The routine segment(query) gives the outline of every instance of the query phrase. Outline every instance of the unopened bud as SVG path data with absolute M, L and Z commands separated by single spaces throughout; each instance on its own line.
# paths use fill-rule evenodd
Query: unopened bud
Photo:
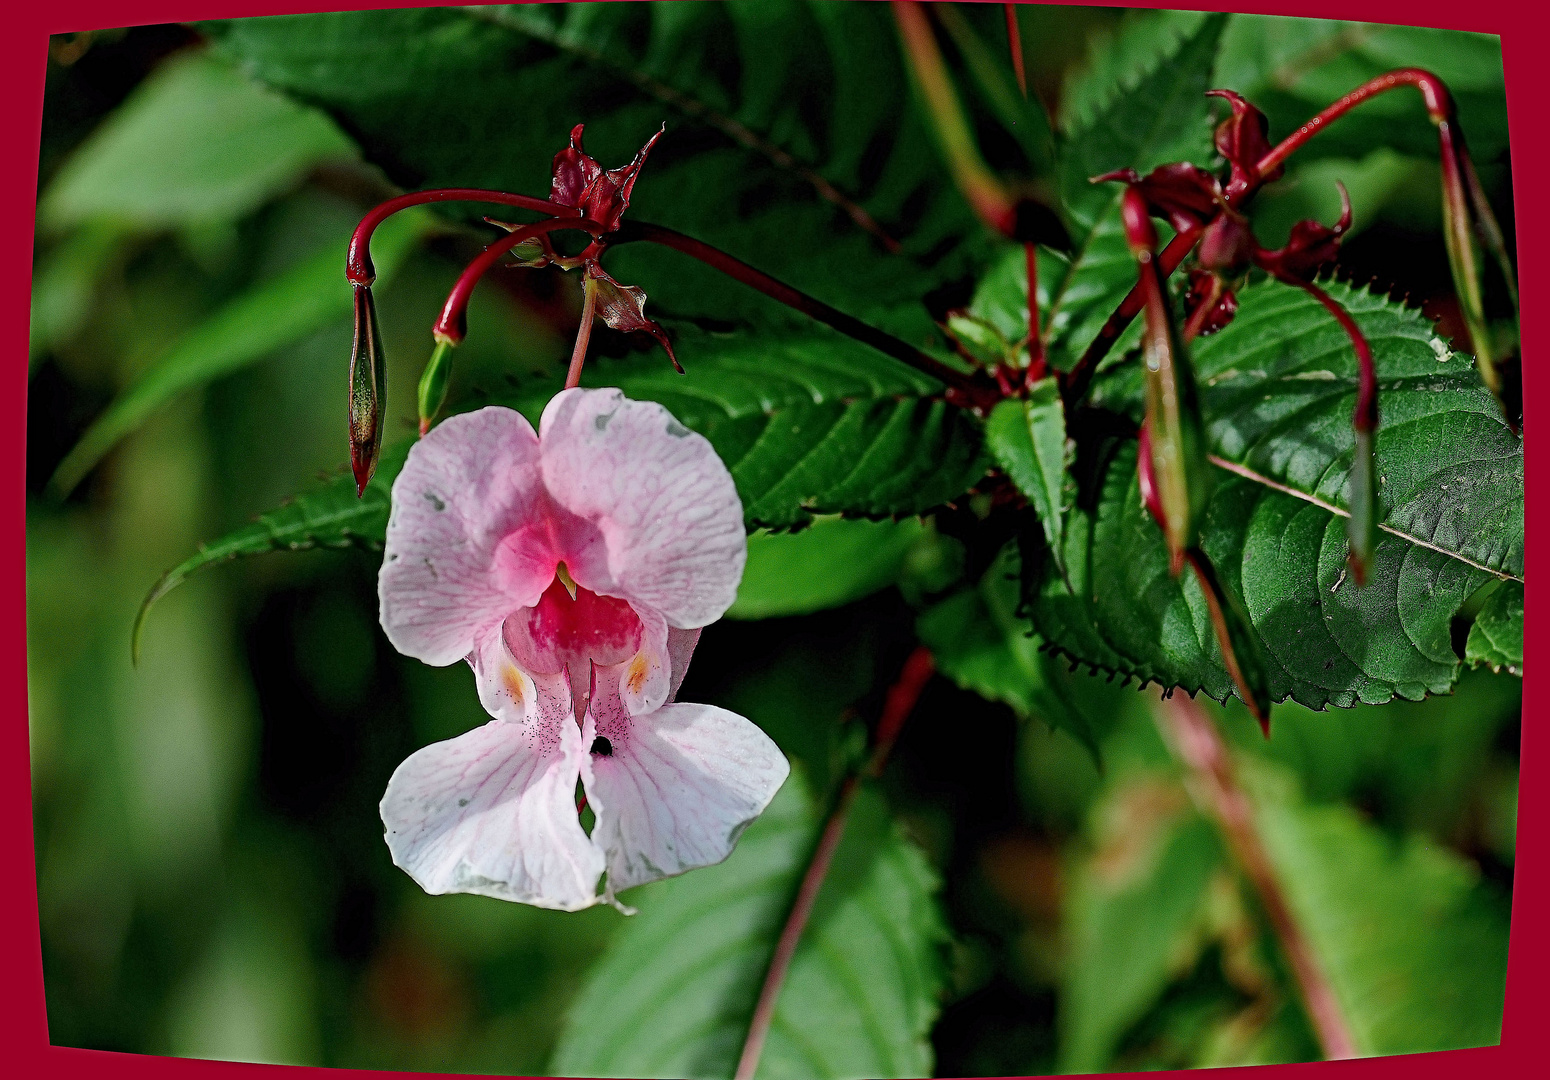
M 348 418 L 352 468 L 359 494 L 363 493 L 375 470 L 381 446 L 383 411 L 386 401 L 386 364 L 370 285 L 355 285 L 354 290 L 354 333 L 349 375 Z

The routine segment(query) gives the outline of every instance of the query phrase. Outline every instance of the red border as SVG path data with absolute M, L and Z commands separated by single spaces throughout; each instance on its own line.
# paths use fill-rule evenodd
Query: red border
M 6 486 L 14 493 L 3 537 L 3 560 L 13 569 L 0 579 L 0 601 L 7 613 L 0 627 L 0 670 L 11 671 L 0 707 L 0 867 L 5 867 L 0 910 L 0 1054 L 12 1063 L 12 1075 L 108 1080 L 160 1077 L 187 1078 L 424 1077 L 449 1074 L 397 1073 L 200 1061 L 54 1047 L 47 1042 L 31 813 L 25 649 L 25 427 L 15 424 L 0 431 L 0 460 L 10 462 Z M 0 344 L 12 367 L 18 401 L 25 401 L 33 229 L 47 34 L 181 20 L 369 8 L 432 6 L 422 2 L 365 3 L 354 0 L 81 0 L 44 4 L 13 11 L 0 51 L 0 144 L 11 147 L 9 166 L 0 177 Z M 1544 971 L 1550 970 L 1550 928 L 1527 913 L 1544 913 L 1550 891 L 1550 789 L 1521 783 L 1514 903 L 1503 1039 L 1499 1047 L 1344 1062 L 1257 1067 L 1252 1075 L 1271 1078 L 1313 1075 L 1373 1078 L 1542 1075 L 1545 1058 L 1538 1025 L 1550 1002 Z M 1533 197 L 1527 179 L 1546 175 L 1550 152 L 1538 141 L 1550 133 L 1550 106 L 1528 85 L 1550 15 L 1542 0 L 1238 0 L 1234 2 L 1129 0 L 1128 5 L 1367 20 L 1496 33 L 1503 38 L 1520 252 L 1534 250 L 1529 240 L 1550 241 L 1550 209 Z M 1550 778 L 1546 733 L 1536 706 L 1537 669 L 1531 666 L 1525 680 L 1522 762 L 1527 774 Z M 1525 423 L 1537 427 L 1538 410 L 1550 404 L 1550 368 L 1524 365 Z M 1526 355 L 1550 345 L 1550 315 L 1531 302 L 1524 307 L 1522 329 Z M 1525 259 L 1520 266 L 1521 289 L 1529 297 L 1550 295 L 1540 265 Z M 1531 556 L 1550 507 L 1529 499 L 1527 531 Z M 1225 1070 L 1194 1070 L 1152 1075 L 1199 1080 Z M 1532 618 L 1526 628 L 1532 655 L 1546 635 Z M 1537 490 L 1540 473 L 1531 460 L 1526 476 L 1529 490 Z

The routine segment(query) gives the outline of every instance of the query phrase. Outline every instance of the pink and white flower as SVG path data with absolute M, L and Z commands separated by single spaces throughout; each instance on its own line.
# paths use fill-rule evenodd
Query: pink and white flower
M 674 701 L 702 627 L 722 616 L 735 597 L 747 554 L 742 509 L 733 481 L 707 440 L 683 427 L 659 404 L 628 400 L 620 391 L 569 389 L 547 404 L 537 433 L 518 412 L 494 406 L 447 419 L 416 444 L 395 484 L 379 588 L 381 624 L 396 649 L 436 666 L 467 659 L 491 723 L 416 752 L 396 769 L 380 807 L 393 860 L 430 893 L 471 892 L 564 910 L 582 909 L 629 887 L 725 859 L 743 828 L 766 807 L 790 770 L 781 752 L 753 722 L 721 708 Z M 575 795 L 578 777 L 597 820 L 589 837 L 580 824 Z M 598 896 L 598 882 L 606 869 L 607 894 Z

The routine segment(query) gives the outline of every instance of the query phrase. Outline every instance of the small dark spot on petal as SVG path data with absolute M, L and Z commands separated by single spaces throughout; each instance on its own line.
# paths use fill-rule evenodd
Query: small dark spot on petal
M 463 797 L 458 799 L 458 807 L 466 807 L 469 803 L 470 799 Z
M 686 427 L 671 418 L 667 425 L 666 430 L 667 434 L 674 437 L 681 438 L 686 436 L 691 433 Z
M 608 413 L 606 414 L 601 414 L 595 417 L 595 425 L 597 430 L 601 431 L 605 430 L 615 413 Z
M 446 510 L 446 503 L 434 493 L 430 491 L 426 491 L 423 496 L 432 503 L 436 511 L 440 512 Z
M 595 739 L 589 751 L 594 755 L 608 757 L 612 756 L 613 750 L 610 742 L 606 737 L 598 736 Z

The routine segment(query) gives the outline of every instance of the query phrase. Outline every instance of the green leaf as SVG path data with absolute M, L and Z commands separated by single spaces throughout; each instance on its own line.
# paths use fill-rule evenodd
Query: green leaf
M 820 826 L 819 812 L 796 773 L 764 815 L 748 828 L 727 862 L 632 891 L 627 898 L 640 910 L 616 938 L 572 1005 L 551 1068 L 560 1076 L 729 1077 L 733 1072 L 771 953 Z M 851 810 L 846 831 L 787 976 L 757 1075 L 764 1080 L 785 1078 L 930 1075 L 933 1060 L 928 1036 L 943 983 L 942 946 L 947 936 L 934 897 L 939 883 L 920 851 L 890 822 L 882 799 L 866 789 Z
M 1242 597 L 1268 656 L 1271 694 L 1317 708 L 1446 692 L 1461 667 L 1450 645 L 1450 621 L 1469 596 L 1493 577 L 1521 578 L 1523 563 L 1522 448 L 1465 357 L 1450 352 L 1418 311 L 1331 281 L 1327 289 L 1350 310 L 1373 347 L 1381 388 L 1377 459 L 1385 518 L 1370 582 L 1360 590 L 1343 573 L 1346 545 L 1340 512 L 1353 445 L 1350 421 L 1357 371 L 1347 338 L 1316 302 L 1292 287 L 1267 282 L 1244 290 L 1239 316 L 1226 330 L 1198 341 L 1195 354 L 1211 448 L 1224 468 L 1203 524 L 1203 544 L 1227 587 Z M 1034 623 L 1043 637 L 1073 658 L 1101 669 L 1223 698 L 1230 692 L 1198 584 L 1171 578 L 1160 536 L 1139 502 L 1133 442 L 1111 440 L 1092 449 L 1078 469 L 1092 477 L 1067 523 L 1066 564 L 1070 586 L 1051 570 L 1031 585 Z M 1139 375 L 1130 364 L 1101 379 L 1094 401 L 1140 418 Z
M 1070 950 L 1066 960 L 1060 1007 L 1060 1071 L 1097 1072 L 1108 1066 L 1123 1034 L 1151 1009 L 1168 985 L 1190 966 L 1211 880 L 1226 864 L 1215 828 L 1192 809 L 1182 785 L 1164 775 L 1140 774 L 1116 786 L 1094 812 L 1093 854 L 1078 865 L 1064 908 Z
M 1487 600 L 1475 619 L 1466 641 L 1466 660 L 1473 666 L 1488 665 L 1497 671 L 1504 670 L 1521 677 L 1523 664 L 1524 587 L 1519 582 L 1504 582 Z
M 251 81 L 229 64 L 197 51 L 176 57 L 163 64 L 74 153 L 39 200 L 39 223 L 46 229 L 60 229 L 102 218 L 146 229 L 224 222 L 239 218 L 286 189 L 321 161 L 356 155 L 356 147 L 325 117 Z
M 1244 769 L 1244 779 L 1256 801 L 1256 821 L 1291 908 L 1328 980 L 1359 1050 L 1367 1054 L 1397 1054 L 1494 1044 L 1500 1039 L 1508 940 L 1508 905 L 1479 883 L 1476 869 L 1437 844 L 1414 837 L 1399 844 L 1346 806 L 1305 806 L 1283 779 L 1268 771 Z
M 726 617 L 738 619 L 758 619 L 805 614 L 841 606 L 893 584 L 899 578 L 911 549 L 921 537 L 922 527 L 918 519 L 878 522 L 821 516 L 803 531 L 788 534 L 759 531 L 749 537 L 748 559 L 736 598 Z
M 1213 15 L 1187 22 L 1163 37 L 1168 43 L 1146 67 L 1119 77 L 1119 90 L 1072 132 L 1062 148 L 1059 181 L 1072 232 L 1073 252 L 1039 267 L 1041 282 L 1049 280 L 1050 299 L 1044 315 L 1044 332 L 1052 364 L 1063 369 L 1071 368 L 1136 279 L 1135 263 L 1124 238 L 1119 209 L 1123 184 L 1090 184 L 1091 178 L 1120 168 L 1134 168 L 1143 173 L 1162 163 L 1183 160 L 1205 165 L 1212 161 L 1211 112 L 1206 96 L 1225 17 Z
M 1070 666 L 1050 653 L 1024 616 L 1018 615 L 1018 555 L 1010 544 L 992 565 L 977 587 L 962 589 L 924 611 L 917 620 L 917 633 L 931 651 L 940 672 L 964 689 L 1010 706 L 1020 717 L 1038 717 L 1053 730 L 1062 730 L 1077 740 L 1101 763 L 1100 744 L 1119 715 L 1110 688 L 1073 675 Z
M 996 461 L 1030 501 L 1038 515 L 1058 567 L 1063 566 L 1064 517 L 1075 491 L 1066 470 L 1070 462 L 1063 402 L 1054 378 L 1047 378 L 1033 385 L 1026 400 L 1006 400 L 994 409 L 986 425 L 986 444 Z
M 411 443 L 403 442 L 384 450 L 376 475 L 358 499 L 353 477 L 344 474 L 262 516 L 249 524 L 200 549 L 183 562 L 166 572 L 146 597 L 137 613 L 132 632 L 132 653 L 138 658 L 140 637 L 152 606 L 197 570 L 236 558 L 281 550 L 360 547 L 379 551 L 384 539 L 389 511 L 391 481 L 401 468 Z
M 120 393 L 89 428 L 56 469 L 48 487 L 58 498 L 68 494 L 116 443 L 177 394 L 235 372 L 333 322 L 347 318 L 351 309 L 351 290 L 342 273 L 348 240 L 343 237 L 289 269 L 255 284 L 172 345 L 166 356 Z M 380 282 L 390 278 L 432 220 L 420 213 L 403 213 L 383 224 L 374 235 L 373 252 Z
M 843 513 L 877 518 L 916 516 L 961 494 L 986 473 L 980 425 L 972 416 L 935 398 L 941 384 L 826 329 L 788 336 L 708 333 L 686 328 L 676 334 L 679 355 L 689 367 L 689 375 L 676 375 L 657 352 L 623 360 L 593 359 L 584 371 L 584 385 L 621 387 L 632 399 L 660 401 L 685 425 L 707 437 L 728 466 L 741 496 L 748 528 L 786 529 L 807 524 L 816 515 Z M 149 596 L 140 614 L 192 572 L 228 557 L 296 547 L 382 545 L 385 535 L 388 493 L 411 444 L 404 443 L 383 454 L 365 500 L 355 504 L 350 478 L 343 475 L 217 542 L 168 573 Z M 523 385 L 508 402 L 535 423 L 559 384 L 540 379 Z M 463 402 L 465 409 L 488 402 Z
M 708 438 L 733 474 L 750 528 L 784 529 L 805 524 L 815 515 L 839 513 L 876 518 L 916 515 L 959 496 L 986 473 L 982 428 L 972 416 L 936 398 L 941 384 L 823 327 L 783 334 L 716 334 L 684 327 L 675 334 L 675 347 L 689 374 L 677 375 L 656 354 L 619 361 L 596 358 L 583 371 L 584 386 L 618 386 L 632 399 L 660 401 L 684 424 Z M 545 381 L 523 389 L 512 403 L 536 422 L 545 402 L 560 387 Z
M 586 122 L 586 149 L 606 165 L 623 165 L 664 121 L 668 129 L 634 189 L 630 216 L 689 232 L 848 312 L 872 320 L 895 313 L 912 332 L 931 332 L 918 299 L 937 284 L 971 268 L 966 260 L 985 236 L 940 164 L 908 91 L 890 12 L 884 6 L 758 0 L 738 3 L 527 5 L 337 13 L 215 22 L 202 27 L 222 49 L 268 83 L 328 110 L 359 138 L 367 157 L 405 187 L 481 186 L 540 194 L 548 190 L 550 163 L 576 123 Z M 785 315 L 766 299 L 671 251 L 633 244 L 610 254 L 610 273 L 645 288 L 657 310 L 683 317 L 768 321 Z M 865 218 L 903 245 L 897 256 L 856 219 Z

